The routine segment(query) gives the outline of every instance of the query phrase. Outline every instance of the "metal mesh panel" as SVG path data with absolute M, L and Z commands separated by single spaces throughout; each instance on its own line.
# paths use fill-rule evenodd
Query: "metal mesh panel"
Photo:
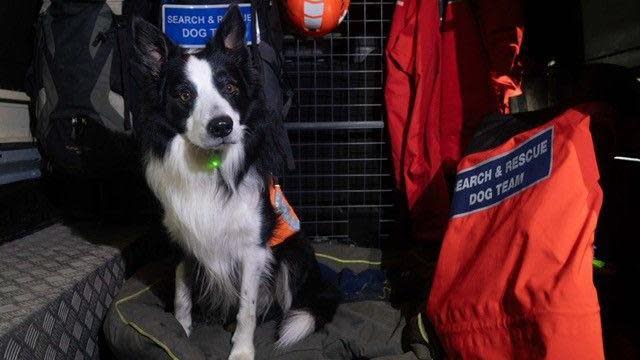
M 295 98 L 286 123 L 291 141 L 297 169 L 282 180 L 287 196 L 299 213 L 305 233 L 316 242 L 335 241 L 369 247 L 379 247 L 380 241 L 389 235 L 394 218 L 391 198 L 393 185 L 384 122 L 383 96 L 384 60 L 383 54 L 394 3 L 382 0 L 358 0 L 351 3 L 348 16 L 335 32 L 319 40 L 302 40 L 288 35 L 285 39 L 285 69 L 295 90 Z

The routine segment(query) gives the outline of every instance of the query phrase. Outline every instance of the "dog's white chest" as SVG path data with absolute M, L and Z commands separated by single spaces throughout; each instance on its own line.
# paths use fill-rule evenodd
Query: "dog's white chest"
M 164 159 L 151 158 L 147 164 L 146 176 L 150 186 L 160 200 L 165 210 L 164 222 L 172 236 L 176 240 L 204 264 L 237 259 L 248 249 L 260 243 L 261 210 L 260 184 L 254 172 L 250 172 L 236 189 L 230 192 L 219 176 L 213 172 L 203 170 L 202 165 L 194 157 L 192 151 L 182 137 L 177 136 L 172 142 Z

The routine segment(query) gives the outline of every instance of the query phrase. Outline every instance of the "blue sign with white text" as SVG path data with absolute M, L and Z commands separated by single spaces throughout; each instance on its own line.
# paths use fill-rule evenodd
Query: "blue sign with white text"
M 166 4 L 162 6 L 162 26 L 163 32 L 177 44 L 183 47 L 204 47 L 208 41 L 213 35 L 227 12 L 229 5 L 188 5 Z M 245 37 L 248 44 L 253 43 L 253 13 L 250 4 L 238 4 L 244 19 L 246 27 L 246 32 Z
M 538 133 L 528 140 L 509 152 L 496 156 L 470 168 L 464 169 L 459 172 L 456 178 L 452 207 L 452 217 L 459 217 L 497 205 L 504 200 L 549 177 L 552 171 L 553 133 L 552 127 Z

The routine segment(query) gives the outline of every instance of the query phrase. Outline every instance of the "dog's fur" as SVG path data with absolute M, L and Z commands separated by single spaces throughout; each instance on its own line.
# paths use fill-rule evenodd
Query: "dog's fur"
M 279 305 L 283 315 L 277 346 L 284 347 L 297 342 L 331 319 L 336 309 L 336 291 L 321 279 L 319 268 L 312 249 L 306 240 L 298 234 L 273 248 L 266 245 L 275 227 L 276 215 L 269 199 L 269 181 L 271 174 L 279 171 L 284 161 L 274 115 L 267 112 L 259 74 L 253 64 L 251 54 L 244 41 L 245 26 L 238 8 L 233 6 L 206 47 L 195 53 L 189 53 L 174 44 L 156 28 L 143 20 L 135 19 L 133 26 L 137 64 L 145 75 L 145 86 L 140 117 L 139 133 L 148 183 L 164 208 L 164 223 L 173 239 L 179 243 L 187 256 L 176 268 L 175 315 L 189 335 L 193 301 L 207 304 L 223 315 L 237 308 L 237 322 L 230 359 L 251 359 L 254 355 L 253 337 L 257 317 L 267 311 L 272 301 Z M 214 150 L 220 152 L 223 164 L 217 170 L 206 170 L 205 165 Z M 228 135 L 214 131 L 212 125 L 232 121 L 232 128 Z

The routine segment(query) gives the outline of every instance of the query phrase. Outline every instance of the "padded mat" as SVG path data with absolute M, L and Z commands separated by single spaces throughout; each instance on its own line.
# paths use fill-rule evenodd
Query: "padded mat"
M 174 263 L 165 262 L 150 265 L 140 271 L 127 281 L 109 310 L 103 327 L 107 341 L 115 355 L 121 359 L 226 359 L 230 351 L 232 334 L 219 325 L 195 324 L 189 339 L 172 313 L 174 283 L 173 276 Z M 322 329 L 285 351 L 276 351 L 273 346 L 276 338 L 276 321 L 266 321 L 259 325 L 255 333 L 256 359 L 302 360 L 307 359 L 364 359 L 391 360 L 430 359 L 428 351 L 423 345 L 412 344 L 403 350 L 401 343 L 405 322 L 399 311 L 382 301 L 361 301 L 341 304 L 333 320 Z

